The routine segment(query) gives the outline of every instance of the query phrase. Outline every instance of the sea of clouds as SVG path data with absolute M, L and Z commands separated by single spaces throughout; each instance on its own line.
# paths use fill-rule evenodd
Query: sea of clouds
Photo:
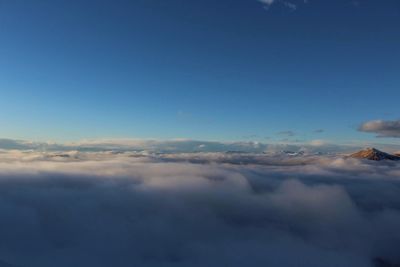
M 236 266 L 290 266 L 323 267 L 334 266 L 349 267 L 388 266 L 400 263 L 400 163 L 362 161 L 334 155 L 304 155 L 295 156 L 254 153 L 199 152 L 195 153 L 164 153 L 103 151 L 99 152 L 69 151 L 54 152 L 16 149 L 2 149 L 0 156 L 0 266 L 40 267 L 137 266 L 153 267 Z

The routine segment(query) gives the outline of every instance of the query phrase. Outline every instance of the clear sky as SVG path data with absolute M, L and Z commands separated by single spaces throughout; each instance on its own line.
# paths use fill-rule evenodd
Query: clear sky
M 399 118 L 400 94 L 400 0 L 337 0 L 333 1 L 313 0 L 269 1 L 245 0 L 184 0 L 80 1 L 42 0 L 38 1 L 0 0 L 0 137 L 40 140 L 75 140 L 85 138 L 182 138 L 212 140 L 258 140 L 262 141 L 323 139 L 338 142 L 357 140 L 375 140 L 374 135 L 358 132 L 357 127 L 363 122 L 376 119 L 395 120 Z

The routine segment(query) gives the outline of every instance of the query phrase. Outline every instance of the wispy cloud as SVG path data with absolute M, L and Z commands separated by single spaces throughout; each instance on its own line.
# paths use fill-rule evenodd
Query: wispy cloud
M 297 5 L 291 2 L 284 1 L 283 4 L 287 7 L 293 10 L 296 10 L 297 9 Z
M 267 5 L 271 5 L 276 1 L 274 0 L 257 0 L 260 2 Z
M 374 121 L 369 121 L 364 123 L 360 126 L 358 130 L 364 132 L 373 133 L 378 134 L 377 137 L 389 137 L 400 138 L 400 120 L 387 121 L 383 120 L 372 120 Z
M 286 131 L 284 131 L 278 132 L 278 136 L 279 135 L 285 136 L 292 137 L 296 135 L 294 131 L 288 130 Z
M 357 8 L 359 8 L 361 6 L 361 2 L 357 0 L 354 0 L 350 2 L 350 4 Z
M 295 10 L 298 8 L 299 4 L 307 4 L 308 2 L 308 0 L 304 0 L 297 3 L 293 1 L 277 0 L 257 0 L 262 3 L 263 3 L 266 9 L 268 9 L 272 6 L 276 4 L 279 4 L 294 11 Z

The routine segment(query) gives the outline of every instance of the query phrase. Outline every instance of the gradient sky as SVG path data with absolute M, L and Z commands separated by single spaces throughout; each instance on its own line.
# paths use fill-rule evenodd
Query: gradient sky
M 38 140 L 75 140 L 85 138 L 183 138 L 213 140 L 256 140 L 268 142 L 322 139 L 338 142 L 357 140 L 375 141 L 374 135 L 357 132 L 357 128 L 362 122 L 377 119 L 398 119 L 400 98 L 400 0 L 341 0 L 329 1 L 315 0 L 267 1 L 271 5 L 255 0 L 190 0 L 80 1 L 42 0 L 38 1 L 0 0 L 0 137 Z

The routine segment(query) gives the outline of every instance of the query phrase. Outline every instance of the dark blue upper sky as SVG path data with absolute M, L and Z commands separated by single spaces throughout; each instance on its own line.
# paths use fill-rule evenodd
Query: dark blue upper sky
M 371 136 L 355 131 L 359 124 L 370 119 L 397 119 L 399 115 L 400 89 L 400 0 L 337 0 L 333 1 L 313 0 L 272 1 L 271 5 L 254 0 L 150 0 L 120 1 L 0 0 L 0 135 L 6 137 L 47 140 L 65 140 L 106 137 L 177 138 L 220 140 L 235 140 L 252 139 L 264 141 L 325 139 L 333 141 L 372 140 Z

